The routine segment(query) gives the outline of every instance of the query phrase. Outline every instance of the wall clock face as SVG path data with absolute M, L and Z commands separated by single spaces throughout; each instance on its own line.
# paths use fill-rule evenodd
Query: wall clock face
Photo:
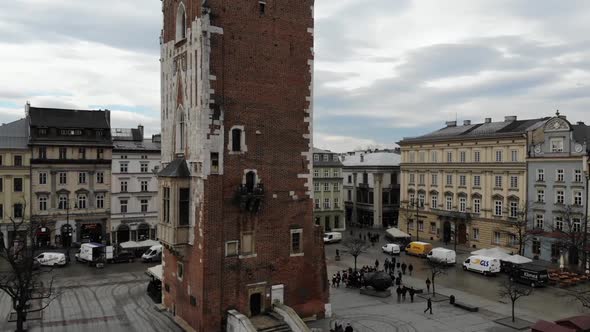
M 584 147 L 580 144 L 576 144 L 575 147 L 575 152 L 579 153 L 582 152 L 583 148 Z
M 534 149 L 535 153 L 540 153 L 541 151 L 541 147 L 540 145 L 536 145 Z

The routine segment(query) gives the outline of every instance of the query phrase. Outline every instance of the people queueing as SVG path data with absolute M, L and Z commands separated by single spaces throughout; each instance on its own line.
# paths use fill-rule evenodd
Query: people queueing
M 404 275 L 406 274 L 406 272 L 407 266 L 405 262 L 403 264 L 402 262 L 401 268 Z
M 397 295 L 397 302 L 399 303 L 401 302 L 402 290 L 400 286 L 399 287 L 399 283 L 396 291 Z
M 430 288 L 431 282 L 429 278 L 426 279 L 427 293 L 430 293 Z
M 430 314 L 432 314 L 432 303 L 431 298 L 428 298 L 427 301 L 427 307 L 424 311 L 425 314 L 428 310 L 430 310 Z
M 415 291 L 413 287 L 412 286 L 409 290 L 409 294 L 411 301 L 412 304 L 414 301 L 414 296 L 416 292 Z

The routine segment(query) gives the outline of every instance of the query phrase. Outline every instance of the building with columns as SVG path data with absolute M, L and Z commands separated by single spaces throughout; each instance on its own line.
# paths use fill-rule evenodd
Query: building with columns
M 341 159 L 343 166 L 345 211 L 346 219 L 351 226 L 373 227 L 377 228 L 397 225 L 399 205 L 400 201 L 399 187 L 400 163 L 401 158 L 398 151 L 388 149 L 356 151 L 341 154 Z
M 314 148 L 313 153 L 313 168 L 314 198 L 314 216 L 315 224 L 320 226 L 326 231 L 344 231 L 346 227 L 344 212 L 344 198 L 342 165 L 338 154 L 327 150 L 323 150 Z
M 110 111 L 75 110 L 32 107 L 27 104 L 26 110 L 28 129 L 28 142 L 31 149 L 31 206 L 32 222 L 38 226 L 37 241 L 48 242 L 52 244 L 68 246 L 73 242 L 107 242 L 109 236 L 111 161 L 112 144 L 110 129 Z
M 495 122 L 489 117 L 482 123 L 473 124 L 466 119 L 461 126 L 454 121 L 447 122 L 444 128 L 418 137 L 404 138 L 400 143 L 402 160 L 401 167 L 401 200 L 402 206 L 399 223 L 402 229 L 406 228 L 419 239 L 452 242 L 476 248 L 501 246 L 515 252 L 518 248 L 518 219 L 527 200 L 527 132 L 541 126 L 547 119 L 518 120 L 515 116 L 507 116 L 504 120 Z
M 31 154 L 28 145 L 26 119 L 20 119 L 0 126 L 0 245 L 7 247 L 12 244 L 14 240 L 19 238 L 19 234 L 16 234 L 12 226 L 12 221 L 20 222 L 23 217 L 26 222 L 30 215 L 30 164 Z

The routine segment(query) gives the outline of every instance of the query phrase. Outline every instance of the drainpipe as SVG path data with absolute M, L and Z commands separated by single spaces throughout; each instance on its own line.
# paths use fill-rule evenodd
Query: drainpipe
M 586 251 L 587 246 L 588 224 L 588 216 L 589 208 L 588 204 L 589 184 L 590 176 L 588 168 L 588 156 L 586 155 L 583 159 L 584 164 L 583 167 L 586 181 L 585 186 L 585 208 L 584 223 L 583 246 L 583 261 L 585 272 L 589 273 L 588 259 L 587 254 L 587 249 Z

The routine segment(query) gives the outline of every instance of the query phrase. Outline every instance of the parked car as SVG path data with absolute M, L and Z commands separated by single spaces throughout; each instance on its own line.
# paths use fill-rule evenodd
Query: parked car
M 155 245 L 151 247 L 142 255 L 142 259 L 144 262 L 161 261 L 162 255 L 162 245 Z
M 414 241 L 409 243 L 406 247 L 406 254 L 411 255 L 413 255 L 421 257 L 426 257 L 428 253 L 432 250 L 432 245 L 429 243 L 417 241 Z
M 547 284 L 549 280 L 548 277 L 548 272 L 545 267 L 539 266 L 529 263 L 525 264 L 515 265 L 510 272 L 510 279 L 517 282 L 529 285 L 534 288 L 534 287 L 543 286 Z
M 492 275 L 500 272 L 501 268 L 499 259 L 491 257 L 481 256 L 471 256 L 463 262 L 463 269 L 467 270 L 481 273 L 485 275 Z
M 338 232 L 327 232 L 326 234 L 325 232 L 323 239 L 324 243 L 333 243 L 340 242 L 342 239 L 342 233 Z
M 135 254 L 133 252 L 129 251 L 121 251 L 109 261 L 112 263 L 116 263 L 127 262 L 131 263 L 133 262 L 135 258 Z
M 36 256 L 35 259 L 40 265 L 45 266 L 65 266 L 67 262 L 66 259 L 65 254 L 61 253 L 49 252 L 45 252 Z
M 453 250 L 440 247 L 438 248 L 434 248 L 428 253 L 427 258 L 429 260 L 442 263 L 451 265 L 456 263 L 456 254 L 454 250 Z
M 399 245 L 394 243 L 389 243 L 382 246 L 382 252 L 392 255 L 399 255 L 401 251 L 401 249 Z

